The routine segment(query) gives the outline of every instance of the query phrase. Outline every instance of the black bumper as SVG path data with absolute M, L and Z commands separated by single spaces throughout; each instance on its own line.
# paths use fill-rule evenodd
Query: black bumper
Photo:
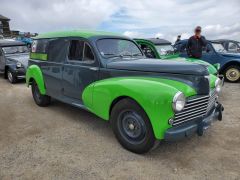
M 24 79 L 25 77 L 26 72 L 25 68 L 17 68 L 15 69 L 14 69 L 13 73 L 16 78 L 19 79 Z
M 217 120 L 221 121 L 222 119 L 222 112 L 224 109 L 222 105 L 220 104 L 218 104 L 215 108 L 210 111 L 205 117 L 197 119 L 187 123 L 185 123 L 179 126 L 173 127 L 167 130 L 165 133 L 164 139 L 167 141 L 176 141 L 192 135 L 196 133 L 200 136 L 202 136 L 205 130 L 210 126 L 213 121 Z

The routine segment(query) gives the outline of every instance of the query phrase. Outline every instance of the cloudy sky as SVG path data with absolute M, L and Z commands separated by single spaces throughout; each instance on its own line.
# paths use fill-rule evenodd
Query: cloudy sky
M 227 38 L 240 40 L 240 0 L 203 0 L 199 1 L 191 0 L 150 0 L 152 1 L 143 0 L 58 0 L 0 0 L 0 14 L 11 18 L 10 25 L 12 30 L 28 31 L 41 33 L 49 31 L 54 31 L 72 29 L 84 29 L 99 30 L 122 33 L 131 37 L 156 37 L 165 38 L 171 41 L 175 41 L 177 34 L 182 34 L 183 39 L 189 37 L 192 33 L 195 26 L 200 24 L 203 28 L 203 33 L 208 39 L 223 38 Z

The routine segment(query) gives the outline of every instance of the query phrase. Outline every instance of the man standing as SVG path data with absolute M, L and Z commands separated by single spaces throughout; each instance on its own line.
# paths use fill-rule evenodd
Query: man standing
M 203 47 L 206 47 L 207 43 L 207 42 L 204 36 L 201 36 L 201 27 L 199 26 L 197 26 L 194 31 L 195 33 L 195 35 L 189 38 L 187 45 L 187 52 L 189 57 L 196 58 L 201 58 L 202 54 Z
M 178 39 L 174 42 L 176 43 L 180 41 L 181 39 L 181 35 L 178 35 L 177 38 Z

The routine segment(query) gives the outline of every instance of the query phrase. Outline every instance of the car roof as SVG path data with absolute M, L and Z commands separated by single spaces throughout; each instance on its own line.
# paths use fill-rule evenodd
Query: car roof
M 89 31 L 77 30 L 74 30 L 70 31 L 64 31 L 52 32 L 41 34 L 35 37 L 34 39 L 39 39 L 50 38 L 67 37 L 78 37 L 89 38 L 97 36 L 122 36 L 122 37 L 124 36 L 116 33 L 115 33 L 99 31 Z
M 24 45 L 26 44 L 20 41 L 12 40 L 1 39 L 0 42 L 0 46 L 13 46 Z
M 149 41 L 156 45 L 171 45 L 171 42 L 167 40 L 158 38 L 149 38 L 143 39 L 145 38 L 138 38 L 140 39 L 137 38 L 133 40 L 137 40 L 135 41 L 140 40 Z

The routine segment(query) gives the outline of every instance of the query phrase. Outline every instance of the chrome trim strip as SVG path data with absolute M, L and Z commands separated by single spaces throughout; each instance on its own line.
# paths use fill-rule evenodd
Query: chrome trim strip
M 195 101 L 190 102 L 192 103 L 187 102 L 187 105 L 186 106 L 198 103 L 203 102 L 208 102 L 209 99 L 201 99 L 203 100 Z
M 209 95 L 201 97 L 198 98 L 195 98 L 187 100 L 187 102 L 195 101 L 201 99 L 205 98 L 209 98 Z
M 201 109 L 207 108 L 208 106 L 208 104 L 205 104 L 205 105 L 197 107 L 198 108 L 190 108 L 185 111 L 186 110 L 181 111 L 180 113 L 176 113 L 175 116 L 175 117 L 182 114 L 189 113 L 189 112 Z
M 195 119 L 196 119 L 205 115 L 206 114 L 201 114 L 195 117 L 193 117 L 189 119 L 184 120 L 179 122 L 173 123 L 174 126 L 179 124 L 183 124 L 182 123 Z
M 190 115 L 192 114 L 186 116 L 180 117 L 179 117 L 173 120 L 177 122 L 183 120 L 181 119 L 186 119 L 199 115 L 197 114 L 206 113 L 206 109 L 205 111 L 200 111 L 195 114 Z
M 196 104 L 192 106 L 185 107 L 183 110 L 183 111 L 197 106 L 203 106 L 208 105 L 208 102 L 207 101 L 199 104 Z
M 175 116 L 175 118 L 176 120 L 181 117 L 182 117 L 193 114 L 193 113 L 201 111 L 206 111 L 207 109 L 207 107 L 203 108 L 195 110 L 195 109 L 192 111 L 184 114 L 178 115 Z

